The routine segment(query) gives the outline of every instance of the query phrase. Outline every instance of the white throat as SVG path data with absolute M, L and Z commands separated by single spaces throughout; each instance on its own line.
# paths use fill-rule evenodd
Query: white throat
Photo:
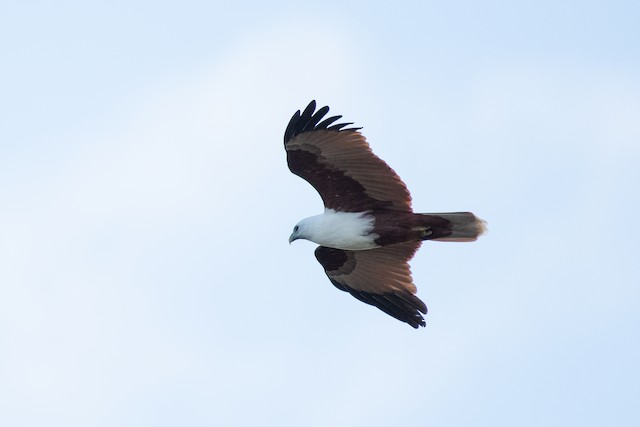
M 311 241 L 320 245 L 338 249 L 349 250 L 364 250 L 379 247 L 374 242 L 380 235 L 372 233 L 375 221 L 374 217 L 367 212 L 341 212 L 326 208 L 324 213 L 304 219 L 298 223 L 300 230 L 300 237 Z

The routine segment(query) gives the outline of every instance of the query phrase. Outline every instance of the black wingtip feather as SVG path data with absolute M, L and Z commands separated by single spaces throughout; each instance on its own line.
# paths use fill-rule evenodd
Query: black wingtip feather
M 313 99 L 304 110 L 301 115 L 301 118 L 300 120 L 305 126 L 311 118 L 316 107 L 316 103 Z
M 361 127 L 344 128 L 354 123 L 347 123 L 331 125 L 343 116 L 333 116 L 321 121 L 325 117 L 329 111 L 329 107 L 325 106 L 315 111 L 316 107 L 316 101 L 312 100 L 307 106 L 302 113 L 298 110 L 292 117 L 285 131 L 284 138 L 285 143 L 296 136 L 304 132 L 323 129 L 325 130 L 344 131 L 358 131 Z
M 292 138 L 293 138 L 294 134 L 297 124 L 300 120 L 300 110 L 298 110 L 291 118 L 289 123 L 285 131 L 284 139 L 285 143 Z
M 340 115 L 336 115 L 338 116 L 333 116 L 326 119 L 320 123 L 317 124 L 316 128 L 319 129 L 325 129 L 334 122 L 338 120 L 343 117 Z
M 303 130 L 304 131 L 310 130 L 315 128 L 318 123 L 328 112 L 329 111 L 329 107 L 327 106 L 323 106 L 325 107 L 320 108 L 310 119 L 306 124 Z
M 376 307 L 388 315 L 408 324 L 415 329 L 427 326 L 424 318 L 420 313 L 426 314 L 427 310 L 426 306 L 420 299 L 413 295 L 410 296 L 397 293 L 380 295 L 358 291 L 343 285 L 330 277 L 329 278 L 332 284 L 341 291 L 347 292 L 357 299 L 365 303 Z

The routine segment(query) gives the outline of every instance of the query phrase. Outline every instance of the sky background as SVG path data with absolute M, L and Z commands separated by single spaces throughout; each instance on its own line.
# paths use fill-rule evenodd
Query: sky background
M 638 216 L 640 202 L 640 5 L 637 1 L 275 2 L 226 2 L 184 1 L 0 1 L 0 425 L 6 426 L 442 426 L 636 426 L 640 424 L 640 261 Z M 281 139 L 290 116 L 313 99 L 360 126 L 373 148 L 408 183 L 418 212 L 471 210 L 489 222 L 489 233 L 474 244 L 426 242 L 411 263 L 419 297 L 428 304 L 427 327 L 417 331 L 333 288 L 313 255 L 313 243 L 287 241 L 294 223 L 323 209 L 315 190 L 288 171 Z

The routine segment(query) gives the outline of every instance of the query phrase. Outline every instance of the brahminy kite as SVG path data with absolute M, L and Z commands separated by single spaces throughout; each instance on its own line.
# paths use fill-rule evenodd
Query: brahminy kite
M 334 116 L 324 119 L 330 108 L 326 106 L 316 110 L 316 102 L 312 100 L 302 113 L 298 110 L 291 118 L 284 135 L 284 141 L 289 169 L 312 185 L 320 194 L 325 206 L 324 213 L 301 220 L 294 228 L 289 240 L 305 239 L 320 245 L 315 251 L 315 255 L 333 285 L 360 300 L 415 328 L 426 325 L 422 314 L 427 314 L 427 307 L 416 295 L 417 289 L 412 280 L 409 262 L 424 240 L 459 242 L 475 241 L 484 231 L 484 221 L 469 212 L 443 213 L 413 213 L 410 192 L 395 171 L 373 153 L 365 138 L 356 127 L 347 127 L 354 123 L 335 123 L 343 116 Z

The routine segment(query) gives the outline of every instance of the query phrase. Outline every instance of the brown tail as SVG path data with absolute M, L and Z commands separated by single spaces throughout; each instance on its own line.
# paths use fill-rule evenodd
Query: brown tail
M 457 212 L 453 213 L 440 213 L 418 214 L 429 218 L 427 222 L 431 224 L 433 232 L 431 235 L 425 237 L 425 239 L 431 240 L 453 242 L 470 242 L 475 240 L 486 231 L 486 222 L 479 218 L 470 212 Z

